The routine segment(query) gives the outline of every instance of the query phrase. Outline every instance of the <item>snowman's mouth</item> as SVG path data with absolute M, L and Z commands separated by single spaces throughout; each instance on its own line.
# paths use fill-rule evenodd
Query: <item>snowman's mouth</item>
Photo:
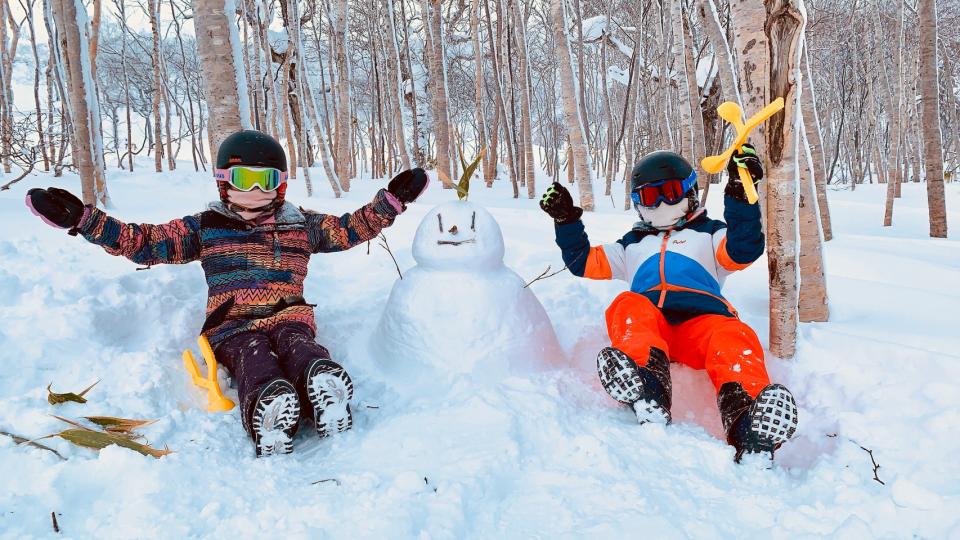
M 462 244 L 469 243 L 476 243 L 476 239 L 467 239 L 460 241 L 455 241 L 439 240 L 437 241 L 438 245 L 445 245 L 458 246 Z

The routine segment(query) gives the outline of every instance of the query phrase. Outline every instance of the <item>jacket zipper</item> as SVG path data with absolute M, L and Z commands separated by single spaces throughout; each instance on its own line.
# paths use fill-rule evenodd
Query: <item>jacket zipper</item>
M 273 233 L 274 260 L 274 262 L 279 264 L 281 259 L 281 253 L 277 230 L 274 226 Z
M 667 291 L 667 281 L 665 275 L 665 255 L 668 241 L 671 233 L 667 231 L 664 236 L 661 245 L 660 253 L 659 268 L 661 283 L 661 292 L 658 300 L 657 307 L 662 308 L 665 302 Z

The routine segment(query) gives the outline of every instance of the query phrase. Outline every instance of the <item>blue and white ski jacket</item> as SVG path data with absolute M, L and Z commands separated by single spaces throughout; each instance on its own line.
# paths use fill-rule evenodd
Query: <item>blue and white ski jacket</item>
M 726 276 L 748 266 L 763 254 L 765 245 L 759 206 L 725 196 L 724 221 L 709 219 L 704 211 L 679 228 L 666 231 L 635 228 L 614 243 L 591 247 L 582 221 L 555 226 L 557 245 L 561 248 L 563 260 L 573 275 L 591 279 L 620 279 L 630 283 L 630 290 L 648 298 L 659 308 L 670 324 L 678 324 L 699 315 L 716 314 L 734 317 L 737 313 L 720 292 Z

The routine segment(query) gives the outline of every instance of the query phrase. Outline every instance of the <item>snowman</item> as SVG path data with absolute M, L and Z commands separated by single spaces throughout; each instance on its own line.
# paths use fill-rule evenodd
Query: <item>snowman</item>
M 394 286 L 376 332 L 373 345 L 384 368 L 397 375 L 410 374 L 411 364 L 419 364 L 427 375 L 471 373 L 475 376 L 494 378 L 524 370 L 558 364 L 563 357 L 552 325 L 543 307 L 521 277 L 503 264 L 504 248 L 503 237 L 499 226 L 491 214 L 481 206 L 465 201 L 452 201 L 433 208 L 424 218 L 415 234 L 412 252 L 417 265 L 404 273 Z

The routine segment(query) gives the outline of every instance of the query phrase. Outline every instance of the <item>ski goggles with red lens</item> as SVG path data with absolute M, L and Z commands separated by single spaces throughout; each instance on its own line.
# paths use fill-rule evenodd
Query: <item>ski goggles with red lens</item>
M 287 181 L 287 172 L 274 168 L 260 167 L 234 166 L 227 169 L 218 169 L 214 171 L 216 180 L 229 183 L 235 189 L 246 192 L 258 187 L 265 192 L 274 191 Z
M 643 185 L 639 186 L 631 192 L 631 198 L 634 203 L 641 206 L 651 208 L 657 207 L 662 202 L 669 204 L 675 204 L 683 199 L 688 191 L 696 184 L 697 178 L 696 172 L 694 170 L 686 179 L 669 179 Z

